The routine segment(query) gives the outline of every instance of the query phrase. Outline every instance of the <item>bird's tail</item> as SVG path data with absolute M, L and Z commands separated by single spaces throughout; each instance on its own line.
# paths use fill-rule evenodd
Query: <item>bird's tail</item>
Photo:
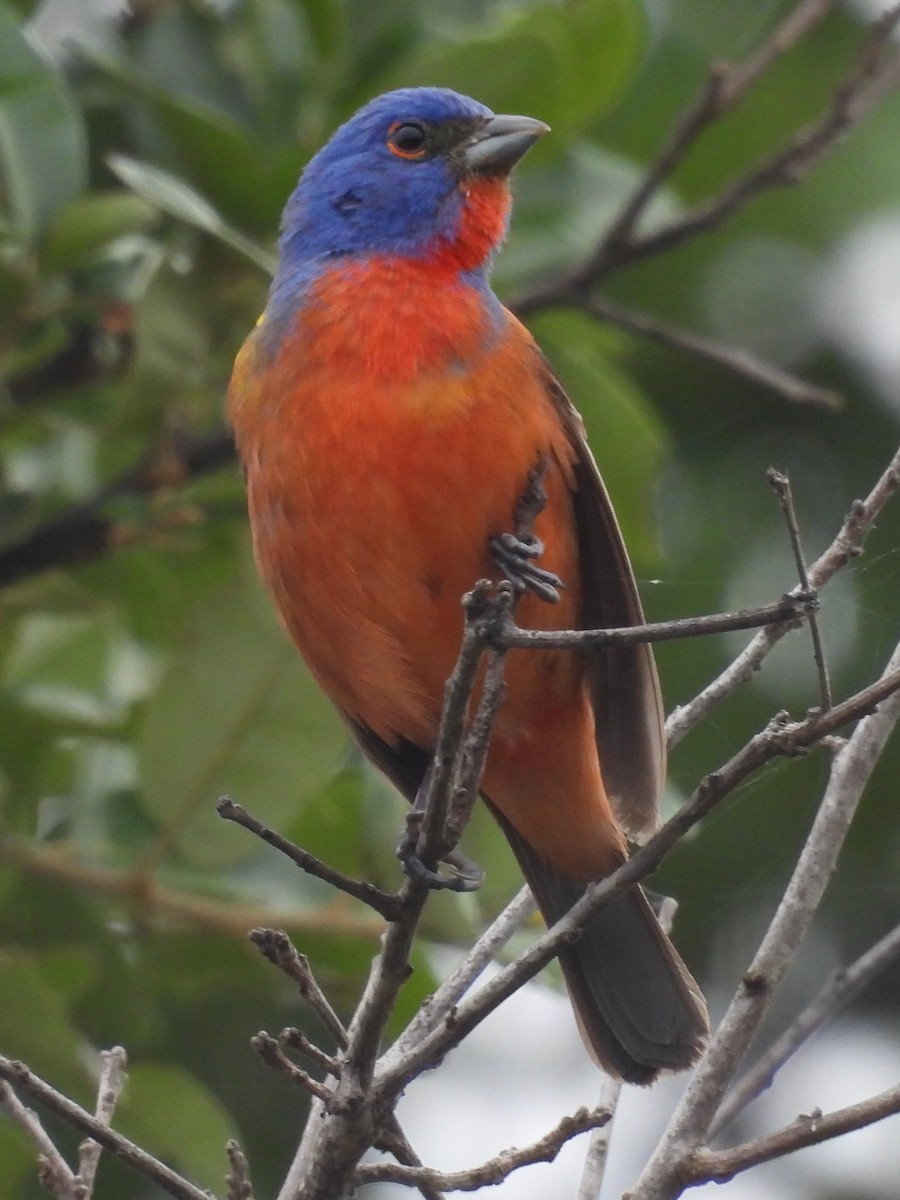
M 649 1084 L 662 1072 L 676 1072 L 689 1068 L 702 1054 L 709 1032 L 707 1008 L 701 991 L 660 926 L 642 890 L 635 886 L 601 910 L 585 928 L 580 939 L 561 951 L 559 959 L 583 1038 L 590 1052 L 604 1069 L 630 1083 Z M 550 868 L 501 816 L 501 823 L 548 925 L 562 917 L 582 895 L 585 889 Z

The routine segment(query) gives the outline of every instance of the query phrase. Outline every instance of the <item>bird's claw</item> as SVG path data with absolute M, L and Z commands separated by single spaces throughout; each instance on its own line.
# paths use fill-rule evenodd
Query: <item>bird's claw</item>
M 563 580 L 553 572 L 538 567 L 534 561 L 544 553 L 544 543 L 533 534 L 524 539 L 507 532 L 491 538 L 490 546 L 494 561 L 518 592 L 531 591 L 547 603 L 558 603 L 560 599 L 559 590 L 565 587 Z
M 463 893 L 478 890 L 484 881 L 484 872 L 478 865 L 457 851 L 449 852 L 435 870 L 424 863 L 417 850 L 418 832 L 406 831 L 397 846 L 397 854 L 405 874 L 409 877 L 425 884 L 432 890 L 449 890 Z

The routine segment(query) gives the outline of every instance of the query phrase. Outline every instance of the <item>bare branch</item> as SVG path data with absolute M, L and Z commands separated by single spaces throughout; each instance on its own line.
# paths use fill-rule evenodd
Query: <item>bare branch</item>
M 229 1140 L 226 1144 L 226 1150 L 231 1168 L 226 1178 L 227 1191 L 225 1200 L 254 1200 L 254 1194 L 247 1160 L 237 1141 Z
M 279 1040 L 282 1044 L 295 1049 L 317 1065 L 328 1074 L 335 1076 L 339 1075 L 341 1067 L 340 1062 L 316 1045 L 298 1029 L 294 1027 L 287 1027 L 280 1033 Z
M 503 622 L 498 633 L 492 636 L 506 648 L 525 648 L 589 650 L 602 650 L 610 646 L 676 640 L 758 627 L 793 628 L 803 617 L 816 610 L 818 601 L 814 593 L 801 593 L 796 590 L 773 604 L 718 614 L 602 630 L 559 630 L 549 631 L 525 629 L 518 626 L 510 619 Z
M 127 1064 L 127 1054 L 123 1047 L 117 1046 L 109 1050 L 100 1052 L 101 1069 L 95 1113 L 96 1119 L 109 1127 L 127 1079 L 125 1072 Z M 78 1177 L 83 1187 L 85 1198 L 92 1196 L 96 1173 L 102 1151 L 101 1145 L 95 1139 L 88 1139 L 79 1146 L 79 1162 Z
M 0 1056 L 0 1078 L 29 1093 L 66 1122 L 87 1135 L 159 1186 L 165 1192 L 178 1200 L 213 1200 L 211 1194 L 196 1187 L 151 1155 L 110 1128 L 36 1076 L 25 1064 Z
M 251 941 L 270 962 L 277 966 L 295 982 L 302 997 L 311 1005 L 339 1047 L 344 1048 L 347 1043 L 347 1031 L 316 981 L 306 956 L 299 954 L 284 931 L 258 928 L 251 931 L 249 935 Z
M 331 1089 L 317 1081 L 307 1072 L 292 1062 L 284 1053 L 277 1040 L 263 1030 L 251 1039 L 251 1045 L 260 1055 L 267 1064 L 284 1074 L 305 1091 L 329 1105 L 333 1095 Z
M 803 592 L 809 592 L 810 585 L 805 556 L 803 550 L 790 482 L 787 475 L 770 467 L 767 475 L 768 481 L 776 493 L 785 516 L 789 537 L 799 577 L 800 587 Z M 832 704 L 831 688 L 817 615 L 814 611 L 809 616 L 809 626 L 820 689 L 820 701 L 823 709 L 829 709 Z
M 835 410 L 841 408 L 841 396 L 834 390 L 812 383 L 761 359 L 747 350 L 711 339 L 645 313 L 623 308 L 606 297 L 584 294 L 568 302 L 588 314 L 617 327 L 656 343 L 681 351 L 724 368 L 753 383 L 769 389 L 793 403 Z
M 230 432 L 221 427 L 209 434 L 194 437 L 168 438 L 90 500 L 69 507 L 38 527 L 24 539 L 0 551 L 0 589 L 44 571 L 77 565 L 100 557 L 120 541 L 120 522 L 105 513 L 111 502 L 130 496 L 151 496 L 221 468 L 234 459 L 234 447 Z
M 666 1200 L 679 1194 L 678 1173 L 687 1156 L 697 1150 L 708 1134 L 725 1090 L 740 1064 L 779 983 L 790 963 L 819 905 L 868 779 L 900 714 L 900 648 L 898 644 L 879 682 L 890 688 L 877 709 L 861 720 L 848 741 L 833 759 L 829 781 L 818 812 L 784 896 L 748 971 L 693 1077 L 664 1136 L 633 1190 L 632 1200 Z M 795 728 L 823 723 L 829 733 L 834 732 L 833 718 L 845 705 L 839 704 L 828 712 L 814 715 Z
M 387 1068 L 443 1020 L 523 923 L 536 911 L 536 904 L 528 886 L 522 888 L 457 965 L 433 995 L 426 999 L 404 1031 L 380 1061 L 380 1068 Z
M 898 449 L 867 497 L 852 504 L 833 542 L 809 568 L 808 579 L 813 588 L 819 590 L 849 561 L 860 554 L 863 545 L 880 512 L 900 486 L 900 449 Z M 690 702 L 675 709 L 668 719 L 666 728 L 670 747 L 676 745 L 687 732 L 706 717 L 712 708 L 752 678 L 773 648 L 788 631 L 785 627 L 770 625 L 757 634 L 728 667 Z
M 59 1200 L 76 1200 L 76 1177 L 44 1128 L 37 1114 L 31 1109 L 22 1104 L 10 1084 L 4 1079 L 0 1084 L 0 1105 L 31 1140 L 38 1152 L 39 1175 L 42 1186 Z
M 657 868 L 665 855 L 680 838 L 737 786 L 766 763 L 779 756 L 795 756 L 865 714 L 873 713 L 866 721 L 878 721 L 883 711 L 874 711 L 881 703 L 892 721 L 895 707 L 900 712 L 900 665 L 890 667 L 880 679 L 824 713 L 814 713 L 802 721 L 790 723 L 782 713 L 721 768 L 706 777 L 679 811 L 614 873 L 592 884 L 568 913 L 511 964 L 501 970 L 472 997 L 460 1004 L 445 1021 L 424 1037 L 398 1062 L 392 1061 L 379 1071 L 379 1082 L 387 1092 L 398 1091 L 460 1041 L 495 1008 L 546 965 L 598 910 Z M 859 728 L 837 762 L 856 762 Z M 873 730 L 882 727 L 862 723 L 860 728 Z
M 792 1124 L 777 1132 L 726 1150 L 698 1150 L 689 1158 L 685 1172 L 691 1185 L 709 1181 L 720 1183 L 726 1182 L 742 1171 L 796 1151 L 868 1126 L 900 1112 L 900 1084 L 866 1100 L 825 1115 L 818 1111 L 799 1117 Z
M 836 970 L 817 996 L 753 1065 L 721 1105 L 710 1131 L 713 1136 L 772 1084 L 776 1073 L 819 1028 L 863 991 L 885 970 L 900 958 L 900 925 L 898 925 L 849 967 Z
M 366 1164 L 357 1169 L 356 1180 L 359 1185 L 376 1182 L 392 1182 L 414 1187 L 426 1182 L 443 1190 L 471 1191 L 498 1184 L 519 1168 L 539 1162 L 552 1162 L 563 1146 L 574 1137 L 588 1130 L 597 1128 L 609 1122 L 611 1114 L 603 1109 L 581 1109 L 572 1116 L 563 1118 L 554 1130 L 532 1145 L 522 1149 L 513 1148 L 505 1151 L 478 1167 L 456 1172 L 442 1172 L 429 1167 L 413 1168 L 390 1163 Z
M 395 919 L 398 912 L 398 904 L 396 897 L 384 892 L 366 881 L 355 880 L 345 875 L 294 844 L 256 819 L 241 805 L 226 797 L 221 797 L 216 805 L 217 812 L 224 819 L 235 823 L 248 830 L 261 840 L 281 852 L 305 872 L 328 883 L 332 886 L 369 906 L 387 920 Z

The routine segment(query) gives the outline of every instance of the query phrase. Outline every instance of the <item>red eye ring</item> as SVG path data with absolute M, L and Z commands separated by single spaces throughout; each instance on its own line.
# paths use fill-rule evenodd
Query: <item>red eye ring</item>
M 389 150 L 399 157 L 409 160 L 423 159 L 428 149 L 428 128 L 422 122 L 411 120 L 394 122 L 389 128 L 386 143 Z

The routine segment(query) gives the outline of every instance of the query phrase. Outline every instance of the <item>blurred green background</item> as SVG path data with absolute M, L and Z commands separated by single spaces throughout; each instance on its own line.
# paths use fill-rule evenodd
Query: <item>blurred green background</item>
M 224 1138 L 239 1135 L 263 1196 L 280 1180 L 303 1113 L 303 1097 L 261 1065 L 247 1041 L 256 1030 L 305 1021 L 286 982 L 253 955 L 244 930 L 260 922 L 289 928 L 345 1016 L 358 992 L 379 928 L 369 913 L 295 872 L 213 811 L 223 791 L 334 865 L 393 888 L 399 877 L 393 853 L 404 807 L 358 758 L 278 628 L 251 568 L 241 479 L 219 430 L 231 359 L 262 307 L 280 209 L 306 159 L 361 102 L 392 86 L 430 82 L 472 93 L 498 111 L 531 113 L 554 128 L 519 171 L 514 226 L 495 281 L 509 298 L 585 255 L 715 59 L 747 54 L 793 5 L 775 0 L 535 0 L 239 0 L 224 4 L 135 0 L 126 16 L 115 2 L 0 3 L 0 1049 L 91 1105 L 95 1048 L 122 1042 L 131 1053 L 131 1088 L 116 1124 L 205 1186 L 221 1190 Z M 763 477 L 770 464 L 790 472 L 809 557 L 827 546 L 851 500 L 869 489 L 891 454 L 900 428 L 900 100 L 894 94 L 801 186 L 767 194 L 721 230 L 608 280 L 614 299 L 749 349 L 842 393 L 839 411 L 793 404 L 727 372 L 562 311 L 536 313 L 529 321 L 581 410 L 624 525 L 650 617 L 662 619 L 773 599 L 796 582 L 780 513 Z M 717 1005 L 739 974 L 780 893 L 827 774 L 822 755 L 777 766 L 746 786 L 665 864 L 653 884 L 681 901 L 676 938 Z M 814 116 L 855 58 L 864 6 L 844 5 L 790 55 L 693 152 L 653 211 L 670 214 L 704 197 Z M 900 749 L 895 739 L 870 789 L 811 939 L 778 1004 L 772 1030 L 826 977 L 900 920 L 900 825 L 895 818 Z M 823 629 L 838 694 L 878 673 L 900 631 L 900 505 L 879 520 L 865 556 L 823 595 Z M 795 635 L 756 682 L 715 712 L 672 756 L 671 804 L 780 707 L 802 714 L 817 698 L 808 638 Z M 465 843 L 490 874 L 478 897 L 436 897 L 423 927 L 432 944 L 465 943 L 520 882 L 496 829 L 479 814 Z M 690 698 L 743 642 L 732 637 L 667 645 L 658 652 L 667 708 Z M 0 1199 L 38 1196 L 30 1146 L 0 1121 Z M 858 1005 L 863 1017 L 896 1022 L 900 987 L 896 971 Z M 98 1198 L 158 1195 L 115 1163 L 103 1161 Z M 434 982 L 423 949 L 398 1023 Z M 835 1184 L 822 1200 L 888 1196 L 871 1184 L 851 1193 Z M 185 480 L 185 460 L 209 468 Z

